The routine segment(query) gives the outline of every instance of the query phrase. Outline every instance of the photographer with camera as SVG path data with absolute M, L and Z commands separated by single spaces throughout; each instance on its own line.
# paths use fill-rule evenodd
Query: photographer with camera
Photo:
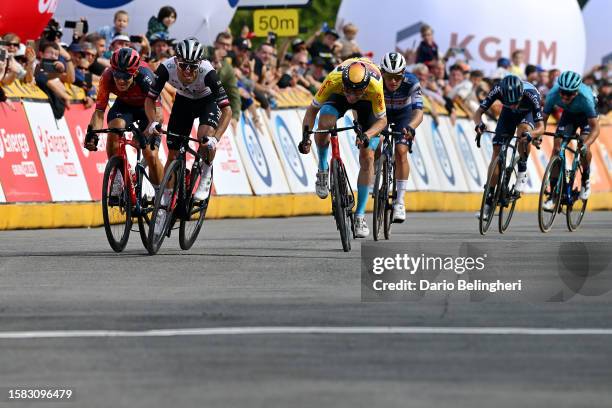
M 92 60 L 91 55 L 95 55 L 95 51 L 93 45 L 90 43 L 84 42 L 82 43 L 72 43 L 68 49 L 75 64 L 75 78 L 74 85 L 83 89 L 85 93 L 85 97 L 83 101 L 85 108 L 89 109 L 95 103 L 96 89 L 93 83 L 93 74 L 88 70 Z
M 60 38 L 55 34 L 56 38 L 55 42 L 43 42 L 40 46 L 39 54 L 41 59 L 35 70 L 35 79 L 37 86 L 47 94 L 56 120 L 64 116 L 64 109 L 69 109 L 69 105 L 71 98 L 64 87 L 64 83 L 72 84 L 75 79 L 75 70 L 73 61 L 71 55 L 62 47 L 58 43 Z

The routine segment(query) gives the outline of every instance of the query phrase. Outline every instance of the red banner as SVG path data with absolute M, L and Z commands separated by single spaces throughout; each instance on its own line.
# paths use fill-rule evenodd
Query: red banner
M 65 118 L 82 167 L 85 175 L 89 191 L 93 200 L 101 200 L 103 176 L 107 161 L 106 146 L 106 135 L 101 133 L 97 152 L 91 152 L 83 147 L 87 126 L 90 121 L 94 108 L 86 110 L 83 105 L 72 104 L 70 110 L 65 111 Z
M 44 201 L 52 201 L 44 173 L 24 110 L 21 103 L 14 103 L 16 111 L 11 111 L 4 103 L 0 109 L 0 179 L 7 202 Z

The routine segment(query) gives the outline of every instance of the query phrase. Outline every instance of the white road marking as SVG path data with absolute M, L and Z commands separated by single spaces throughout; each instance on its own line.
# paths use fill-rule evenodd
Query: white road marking
M 391 334 L 434 335 L 521 335 L 554 336 L 597 335 L 612 335 L 612 328 L 547 328 L 525 327 L 426 327 L 410 326 L 406 327 L 396 326 L 386 327 L 380 326 L 346 327 L 305 326 L 300 327 L 288 326 L 264 327 L 227 327 L 205 328 L 161 329 L 135 331 L 123 330 L 60 330 L 38 331 L 0 331 L 0 339 L 23 339 L 80 338 L 127 337 L 162 337 L 195 336 L 262 335 L 337 334 L 351 334 L 380 335 Z

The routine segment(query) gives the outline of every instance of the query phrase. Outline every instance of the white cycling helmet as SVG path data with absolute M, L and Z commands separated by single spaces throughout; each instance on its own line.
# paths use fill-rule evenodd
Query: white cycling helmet
M 381 62 L 380 68 L 384 72 L 392 74 L 401 74 L 405 72 L 406 66 L 406 61 L 404 57 L 400 53 L 394 52 L 389 53 L 385 54 Z

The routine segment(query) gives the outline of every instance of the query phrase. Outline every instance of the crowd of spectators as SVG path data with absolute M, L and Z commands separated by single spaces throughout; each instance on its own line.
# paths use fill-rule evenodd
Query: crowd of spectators
M 170 6 L 164 6 L 149 20 L 146 33 L 135 34 L 129 24 L 129 14 L 124 11 L 115 12 L 113 24 L 90 31 L 86 19 L 71 23 L 68 29 L 52 20 L 37 41 L 24 41 L 14 34 L 6 33 L 0 42 L 0 99 L 4 99 L 1 87 L 17 80 L 27 83 L 34 83 L 48 95 L 56 117 L 61 117 L 73 97 L 63 83 L 72 84 L 83 89 L 83 103 L 88 107 L 94 103 L 97 79 L 109 65 L 109 58 L 113 51 L 122 47 L 131 47 L 137 50 L 153 70 L 174 53 L 174 39 L 170 38 L 169 29 L 177 20 L 176 10 Z M 361 49 L 356 40 L 358 28 L 350 23 L 339 28 L 342 34 L 325 24 L 309 38 L 286 38 L 281 41 L 272 33 L 261 43 L 246 25 L 235 37 L 228 31 L 219 33 L 207 51 L 207 57 L 219 72 L 221 80 L 230 97 L 234 114 L 232 122 L 235 127 L 241 111 L 246 111 L 258 127 L 260 122 L 254 107 L 259 105 L 268 113 L 276 106 L 279 91 L 291 88 L 314 94 L 328 73 L 340 62 L 351 57 L 372 55 Z M 454 122 L 458 105 L 470 115 L 477 109 L 479 103 L 503 76 L 512 73 L 534 84 L 545 98 L 560 73 L 558 69 L 526 64 L 524 52 L 516 49 L 509 57 L 498 58 L 496 69 L 488 73 L 470 67 L 465 50 L 452 47 L 442 54 L 434 38 L 434 31 L 429 25 L 421 25 L 421 43 L 415 49 L 401 50 L 409 65 L 408 69 L 419 78 L 425 96 L 433 103 L 429 104 L 434 120 L 439 113 L 439 106 L 444 106 Z M 609 77 L 612 71 L 608 65 L 596 66 L 584 76 L 584 82 L 591 87 L 598 98 L 599 113 L 608 114 L 612 102 Z M 71 30 L 71 38 L 67 39 L 64 30 Z

